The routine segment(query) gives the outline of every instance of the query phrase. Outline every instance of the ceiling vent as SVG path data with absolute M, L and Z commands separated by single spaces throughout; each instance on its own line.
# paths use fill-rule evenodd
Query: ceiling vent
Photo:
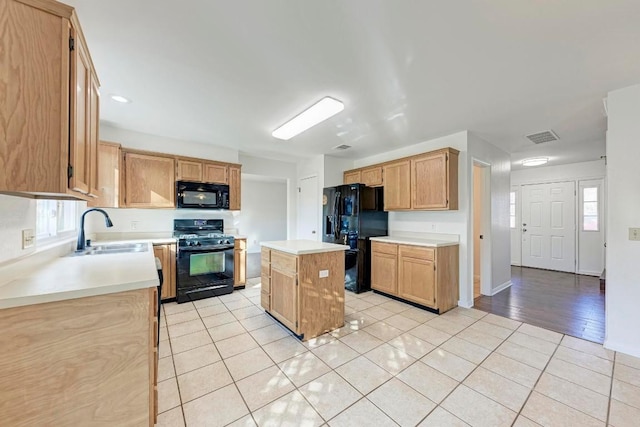
M 346 150 L 352 147 L 350 145 L 342 144 L 343 145 L 339 145 L 332 148 L 335 150 Z
M 539 144 L 558 140 L 558 137 L 553 131 L 549 130 L 547 131 L 539 132 L 534 134 L 526 135 L 526 139 L 527 138 L 535 144 Z

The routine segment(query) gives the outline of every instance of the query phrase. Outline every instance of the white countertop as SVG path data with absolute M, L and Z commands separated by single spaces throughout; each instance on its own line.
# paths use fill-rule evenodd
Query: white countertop
M 49 302 L 127 291 L 157 286 L 159 282 L 152 248 L 150 244 L 146 252 L 92 255 L 57 258 L 34 271 L 28 271 L 19 277 L 0 285 L 0 309 Z M 149 238 L 144 241 L 149 242 Z
M 311 240 L 287 240 L 283 241 L 273 241 L 261 242 L 260 245 L 269 248 L 295 255 L 299 255 L 317 253 L 337 251 L 343 251 L 349 249 L 349 246 L 315 241 Z
M 377 241 L 387 243 L 391 243 L 411 245 L 429 247 L 439 247 L 459 245 L 458 241 L 451 240 L 431 239 L 425 239 L 408 237 L 390 236 L 384 236 L 382 237 L 371 237 L 370 240 L 373 241 Z

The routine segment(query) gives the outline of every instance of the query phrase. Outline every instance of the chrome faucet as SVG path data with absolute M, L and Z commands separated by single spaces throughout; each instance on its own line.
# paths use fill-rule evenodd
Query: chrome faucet
M 105 224 L 107 228 L 112 227 L 113 223 L 108 215 L 104 210 L 97 208 L 92 208 L 87 210 L 83 213 L 81 217 L 79 235 L 78 237 L 76 251 L 82 251 L 86 248 L 85 241 L 84 222 L 86 214 L 92 211 L 96 211 L 102 213 L 105 217 Z

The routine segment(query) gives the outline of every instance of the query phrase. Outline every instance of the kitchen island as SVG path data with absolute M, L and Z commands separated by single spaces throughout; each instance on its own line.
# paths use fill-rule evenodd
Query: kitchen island
M 349 246 L 307 240 L 268 241 L 261 243 L 261 278 L 262 282 L 261 305 L 268 313 L 292 331 L 303 341 L 344 326 L 344 295 L 345 259 L 344 252 Z

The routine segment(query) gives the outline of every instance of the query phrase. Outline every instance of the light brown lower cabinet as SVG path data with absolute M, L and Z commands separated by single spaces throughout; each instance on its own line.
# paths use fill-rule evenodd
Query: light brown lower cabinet
M 163 282 L 161 294 L 161 300 L 166 300 L 176 298 L 176 244 L 162 244 L 160 245 L 153 245 L 154 255 L 155 257 L 159 258 L 162 265 L 163 277 Z
M 2 426 L 86 426 L 95 425 L 132 427 L 153 426 L 157 415 L 157 289 L 153 287 L 117 293 L 4 309 L 0 309 L 0 324 L 4 326 L 0 338 L 0 401 L 2 405 Z
M 457 306 L 459 295 L 459 245 L 454 245 L 434 248 L 372 241 L 371 282 L 372 289 L 427 307 L 441 313 L 445 312 Z
M 246 277 L 247 249 L 247 244 L 246 239 L 235 239 L 234 246 L 234 287 L 236 288 L 245 286 L 246 282 Z
M 263 247 L 261 253 L 262 283 L 261 304 L 264 309 L 302 339 L 306 340 L 343 326 L 344 322 L 344 253 L 340 251 L 295 255 Z

